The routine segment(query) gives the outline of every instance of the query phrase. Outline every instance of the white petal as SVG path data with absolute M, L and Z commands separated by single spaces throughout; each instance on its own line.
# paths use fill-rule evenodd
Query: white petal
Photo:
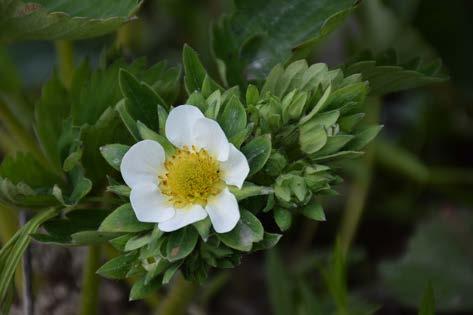
M 170 219 L 159 223 L 158 227 L 161 231 L 168 232 L 174 231 L 188 225 L 204 219 L 207 217 L 207 214 L 201 205 L 195 205 L 185 208 L 175 208 L 175 215 Z
M 172 206 L 167 202 L 167 198 L 163 196 L 155 184 L 148 184 L 140 184 L 133 187 L 130 196 L 130 201 L 136 216 L 139 221 L 144 222 L 158 223 L 169 219 L 174 216 L 175 212 Z
M 166 136 L 169 141 L 177 147 L 181 147 L 185 145 L 191 146 L 193 143 L 193 130 L 195 122 L 205 116 L 202 113 L 197 107 L 190 105 L 180 105 L 175 108 L 170 112 L 166 122 L 165 129 Z
M 240 151 L 232 144 L 230 144 L 230 148 L 228 160 L 220 163 L 223 173 L 224 181 L 229 185 L 234 185 L 241 189 L 244 182 L 250 171 L 248 162 L 244 154 Z
M 214 228 L 217 233 L 225 233 L 231 231 L 235 227 L 238 222 L 240 218 L 240 213 L 237 201 L 234 195 L 226 188 L 217 196 L 206 205 L 206 210 L 209 215 L 211 221 Z
M 195 122 L 193 132 L 194 136 L 194 140 L 193 144 L 200 148 L 203 148 L 213 155 L 220 161 L 224 161 L 228 159 L 229 151 L 229 143 L 224 132 L 220 126 L 216 121 L 206 118 L 201 118 Z
M 140 183 L 157 183 L 158 177 L 162 170 L 165 159 L 165 153 L 163 148 L 158 142 L 150 140 L 144 140 L 137 143 L 130 148 L 123 157 L 120 168 L 123 179 L 128 186 L 133 187 Z

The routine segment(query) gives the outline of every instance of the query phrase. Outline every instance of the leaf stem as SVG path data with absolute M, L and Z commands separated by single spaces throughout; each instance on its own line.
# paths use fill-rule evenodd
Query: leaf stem
M 70 88 L 72 82 L 74 71 L 74 57 L 73 46 L 70 41 L 62 40 L 55 41 L 55 46 L 58 59 L 59 71 L 60 76 L 64 85 L 68 88 Z
M 99 291 L 100 279 L 98 275 L 97 276 L 96 271 L 100 266 L 100 257 L 101 255 L 100 246 L 89 246 L 88 251 L 87 258 L 84 267 L 83 271 L 82 284 L 82 291 L 80 311 L 79 315 L 92 315 L 97 314 L 98 304 L 98 295 Z
M 32 257 L 31 248 L 29 244 L 25 250 L 23 257 L 23 307 L 25 315 L 34 315 L 34 303 L 32 283 Z M 27 220 L 27 213 L 24 209 L 20 213 L 20 223 L 22 226 L 26 224 Z

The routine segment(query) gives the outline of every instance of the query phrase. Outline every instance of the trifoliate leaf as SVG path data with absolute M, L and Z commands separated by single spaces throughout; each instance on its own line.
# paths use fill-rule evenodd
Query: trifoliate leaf
M 320 221 L 326 221 L 326 217 L 324 211 L 322 207 L 319 203 L 313 202 L 301 208 L 301 213 L 308 218 L 313 220 Z
M 229 17 L 225 17 L 214 27 L 212 44 L 215 55 L 220 61 L 221 73 L 226 73 L 226 78 L 230 85 L 241 84 L 248 80 L 262 80 L 277 63 L 289 60 L 295 51 L 298 58 L 302 58 L 306 56 L 314 45 L 341 24 L 355 6 L 356 1 L 350 0 L 341 0 L 333 1 L 325 0 L 309 1 L 297 0 L 289 2 L 280 0 L 263 1 L 259 0 L 245 0 L 236 2 L 235 12 Z
M 24 2 L 16 0 L 9 0 L 1 4 L 0 41 L 7 42 L 17 40 L 47 40 L 64 39 L 75 40 L 99 36 L 113 31 L 126 22 L 130 20 L 131 15 L 135 13 L 143 1 L 132 0 L 104 1 L 99 2 L 88 0 L 78 2 L 71 0 L 62 1 L 54 0 L 42 0 L 34 2 Z

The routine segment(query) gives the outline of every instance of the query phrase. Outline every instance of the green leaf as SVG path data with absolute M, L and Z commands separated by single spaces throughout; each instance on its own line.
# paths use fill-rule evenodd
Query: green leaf
M 171 156 L 175 151 L 175 147 L 171 144 L 167 138 L 155 132 L 150 129 L 145 125 L 139 121 L 137 123 L 138 132 L 140 133 L 142 139 L 145 140 L 152 140 L 158 142 L 162 146 L 166 153 L 166 155 Z
M 149 223 L 145 223 L 138 221 L 132 208 L 130 204 L 124 204 L 115 210 L 109 215 L 103 221 L 99 228 L 99 231 L 104 232 L 122 232 L 126 233 L 139 232 L 153 229 L 153 224 Z
M 273 193 L 273 191 L 271 187 L 262 186 L 258 186 L 254 184 L 248 182 L 244 183 L 244 184 L 241 189 L 236 188 L 238 187 L 233 186 L 229 186 L 229 189 L 232 194 L 234 194 L 238 201 L 239 200 L 244 200 L 244 199 L 256 196 L 264 195 L 268 195 Z
M 438 60 L 425 64 L 421 62 L 415 62 L 409 61 L 402 64 L 398 64 L 396 52 L 384 52 L 375 58 L 369 51 L 359 56 L 356 60 L 345 67 L 344 72 L 348 75 L 357 73 L 361 73 L 364 80 L 369 81 L 370 87 L 370 94 L 375 95 L 381 95 L 419 87 L 448 80 L 448 77 L 440 73 L 441 64 Z
M 349 150 L 358 151 L 362 149 L 368 144 L 376 137 L 383 127 L 382 125 L 378 125 L 376 126 L 370 126 L 356 134 L 354 139 L 347 145 L 345 149 Z
M 435 307 L 438 312 L 469 312 L 473 307 L 473 302 L 470 297 L 473 289 L 473 257 L 465 250 L 473 242 L 473 217 L 471 213 L 466 211 L 458 211 L 444 212 L 438 211 L 434 216 L 420 224 L 408 242 L 406 251 L 402 256 L 394 260 L 382 262 L 380 266 L 380 272 L 384 286 L 392 296 L 402 304 L 414 308 L 418 307 L 422 297 L 426 296 L 426 303 L 430 304 L 433 298 L 425 287 L 429 282 L 435 290 Z
M 119 84 L 123 95 L 127 100 L 126 105 L 128 112 L 135 120 L 139 120 L 143 122 L 153 130 L 158 130 L 159 126 L 157 116 L 158 116 L 157 109 L 158 104 L 167 108 L 168 106 L 162 98 L 148 85 L 144 82 L 139 82 L 135 76 L 126 70 L 122 68 L 119 73 Z
M 118 233 L 103 232 L 95 231 L 81 231 L 71 235 L 72 243 L 72 245 L 94 245 L 101 244 L 115 238 L 120 234 Z
M 113 167 L 115 170 L 120 171 L 120 167 L 122 159 L 125 154 L 130 148 L 130 147 L 125 145 L 119 144 L 111 144 L 100 147 L 100 152 L 109 165 Z
M 172 233 L 168 239 L 166 247 L 166 258 L 171 262 L 179 260 L 184 258 L 190 254 L 193 250 L 197 243 L 198 239 L 198 234 L 196 230 L 192 227 L 186 227 Z
M 128 272 L 137 258 L 137 253 L 130 253 L 128 254 L 122 255 L 114 258 L 110 260 L 97 270 L 97 274 L 101 275 L 103 277 L 111 279 L 125 279 Z
M 182 263 L 176 263 L 172 265 L 165 271 L 165 272 L 163 276 L 162 284 L 168 284 L 169 282 L 179 269 Z
M 262 169 L 268 160 L 271 153 L 271 141 L 270 136 L 260 136 L 255 138 L 244 146 L 242 147 L 241 151 L 246 157 L 248 161 L 250 168 L 250 172 L 248 176 L 250 176 L 256 173 Z
M 196 229 L 203 240 L 206 242 L 209 236 L 211 229 L 212 224 L 208 216 L 207 218 L 206 218 L 195 223 L 193 225 Z
M 9 156 L 4 158 L 0 166 L 0 178 L 6 178 L 15 184 L 24 183 L 33 188 L 46 187 L 51 187 L 55 184 L 60 182 L 60 179 L 54 174 L 53 174 L 43 166 L 29 153 L 17 153 L 15 157 Z
M 264 236 L 262 241 L 253 244 L 253 246 L 252 250 L 254 251 L 263 250 L 267 250 L 273 248 L 278 243 L 282 236 L 281 234 L 270 233 L 264 232 Z
M 148 234 L 141 235 L 137 235 L 130 238 L 127 242 L 125 246 L 124 251 L 132 251 L 140 248 L 145 246 L 150 243 L 151 237 L 151 233 L 146 233 Z
M 234 229 L 230 232 L 221 234 L 217 234 L 218 238 L 227 246 L 238 250 L 247 252 L 251 250 L 254 242 L 256 243 L 262 240 L 264 235 L 264 230 L 262 225 L 260 221 L 250 212 L 246 210 L 241 210 L 241 215 L 240 220 Z
M 85 170 L 85 176 L 93 181 L 95 185 L 104 184 L 106 180 L 106 175 L 110 173 L 112 169 L 108 164 L 101 154 L 100 149 L 103 146 L 112 143 L 120 143 L 127 144 L 131 142 L 131 137 L 123 126 L 122 121 L 120 120 L 117 112 L 111 108 L 108 108 L 101 116 L 97 122 L 92 126 L 84 128 L 81 135 L 81 139 L 83 144 L 83 151 L 82 164 Z
M 320 221 L 326 221 L 326 217 L 324 211 L 322 207 L 319 203 L 313 202 L 301 208 L 301 213 L 308 218 L 313 220 Z
M 418 315 L 435 315 L 435 299 L 434 292 L 433 288 L 431 284 L 429 284 L 426 289 L 424 293 Z
M 224 131 L 226 135 L 229 139 L 233 137 L 243 130 L 244 130 L 247 124 L 247 118 L 245 109 L 239 100 L 237 96 L 233 95 L 225 105 L 223 111 L 219 116 L 218 122 Z
M 9 0 L 1 4 L 0 41 L 5 42 L 16 40 L 46 40 L 65 39 L 74 40 L 100 36 L 113 31 L 125 22 L 129 21 L 132 14 L 137 11 L 142 2 L 135 0 L 105 1 L 97 2 L 90 0 L 84 0 L 79 3 L 72 0 L 61 1 L 57 0 L 39 0 L 33 3 L 26 3 L 16 0 Z
M 50 80 L 43 86 L 41 98 L 39 102 L 35 107 L 35 125 L 37 134 L 43 148 L 50 160 L 59 168 L 61 167 L 60 154 L 58 144 L 63 127 L 63 121 L 69 114 L 70 110 L 70 106 L 68 102 L 66 90 L 56 75 L 54 74 L 52 79 Z
M 219 89 L 221 89 L 218 84 L 209 77 L 196 52 L 189 45 L 185 44 L 183 48 L 184 79 L 185 87 L 189 96 L 196 91 L 202 91 L 204 81 L 211 81 L 206 84 L 211 84 Z
M 162 283 L 162 279 L 159 278 L 159 277 L 152 280 L 147 283 L 146 283 L 145 279 L 147 278 L 143 277 L 133 285 L 130 294 L 129 300 L 132 301 L 142 299 L 151 294 L 155 292 L 161 287 Z
M 319 41 L 341 24 L 355 6 L 356 1 L 350 0 L 320 0 L 314 1 L 294 0 L 289 2 L 282 0 L 240 0 L 235 3 L 235 12 L 229 17 L 223 17 L 213 30 L 213 37 L 212 46 L 216 57 L 220 62 L 222 68 L 221 73 L 226 73 L 226 78 L 230 85 L 241 84 L 248 80 L 262 80 L 277 63 L 289 61 L 295 51 L 297 59 L 304 58 Z
M 125 185 L 112 185 L 107 187 L 107 191 L 111 192 L 119 196 L 127 197 L 127 198 L 129 197 L 131 192 L 131 188 Z
M 139 141 L 141 137 L 139 132 L 138 130 L 137 123 L 131 116 L 128 112 L 125 99 L 123 99 L 117 103 L 115 108 L 119 115 L 123 123 L 126 127 L 128 131 L 135 141 Z
M 285 231 L 289 229 L 292 223 L 292 216 L 291 212 L 286 209 L 281 208 L 277 208 L 273 210 L 274 212 L 274 218 L 277 224 L 281 231 Z

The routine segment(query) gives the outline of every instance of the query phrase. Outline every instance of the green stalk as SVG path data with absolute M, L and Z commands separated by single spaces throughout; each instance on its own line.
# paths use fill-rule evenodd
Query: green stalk
M 19 226 L 18 219 L 13 209 L 0 205 L 0 241 L 3 246 L 11 239 L 16 232 Z M 22 290 L 23 278 L 23 274 L 22 269 L 19 265 L 15 274 L 15 284 L 19 294 Z
M 82 284 L 80 315 L 93 315 L 97 314 L 98 306 L 98 295 L 99 291 L 100 279 L 98 275 L 97 276 L 96 271 L 100 266 L 100 246 L 89 246 L 88 250 L 87 259 L 85 263 L 83 271 Z
M 63 40 L 55 41 L 55 45 L 57 54 L 59 69 L 59 73 L 62 81 L 67 88 L 70 88 L 72 82 L 74 71 L 74 59 L 73 46 L 70 41 Z
M 365 206 L 366 198 L 368 194 L 371 183 L 373 158 L 372 150 L 368 150 L 364 160 L 365 168 L 364 172 L 357 177 L 353 182 L 348 196 L 339 234 L 342 250 L 345 255 L 347 254 L 355 235 Z
M 340 245 L 344 255 L 347 254 L 357 231 L 363 212 L 371 183 L 373 168 L 374 153 L 373 146 L 376 144 L 372 144 L 367 150 L 363 161 L 365 167 L 363 172 L 354 178 L 348 197 L 339 233 Z M 379 114 L 381 99 L 373 97 L 369 99 L 366 105 L 367 113 L 367 120 L 371 123 L 377 123 L 379 120 Z
M 176 280 L 167 296 L 164 298 L 158 311 L 156 314 L 163 315 L 181 315 L 185 314 L 187 309 L 193 298 L 199 286 L 195 283 L 185 280 L 183 276 L 180 273 L 176 278 Z

